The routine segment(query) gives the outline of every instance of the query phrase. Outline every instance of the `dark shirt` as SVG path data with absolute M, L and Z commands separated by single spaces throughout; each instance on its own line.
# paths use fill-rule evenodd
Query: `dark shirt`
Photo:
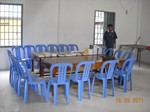
M 103 40 L 104 38 L 105 42 L 105 46 L 108 48 L 106 49 L 110 48 L 114 48 L 114 45 L 117 38 L 116 32 L 113 31 L 113 32 L 106 31 L 104 34 Z

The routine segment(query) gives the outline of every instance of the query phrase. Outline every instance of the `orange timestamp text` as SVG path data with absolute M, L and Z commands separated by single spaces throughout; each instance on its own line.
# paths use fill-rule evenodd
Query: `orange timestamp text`
M 144 98 L 135 97 L 131 98 L 127 97 L 129 98 L 121 98 L 119 97 L 115 99 L 116 103 L 143 103 L 144 102 Z

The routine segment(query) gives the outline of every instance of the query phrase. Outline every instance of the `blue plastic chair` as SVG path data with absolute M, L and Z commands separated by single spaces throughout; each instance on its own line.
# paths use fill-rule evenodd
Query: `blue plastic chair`
M 62 52 L 69 51 L 68 46 L 64 44 L 59 44 L 58 46 L 59 52 Z
M 114 97 L 114 72 L 116 65 L 118 62 L 118 60 L 110 60 L 112 61 L 107 61 L 103 63 L 101 68 L 100 69 L 100 73 L 94 75 L 92 85 L 92 93 L 94 90 L 94 85 L 95 79 L 102 80 L 103 82 L 103 98 L 107 97 L 106 96 L 107 81 L 110 80 L 112 80 L 112 94 Z M 109 66 L 107 70 L 105 70 L 106 66 Z
M 19 60 L 13 56 L 11 56 L 12 64 L 13 62 L 13 67 L 15 71 L 14 78 L 14 88 L 17 95 L 20 96 L 20 91 L 21 79 L 25 79 L 21 77 L 22 75 L 20 71 L 19 70 L 18 63 L 19 65 L 20 60 Z
M 27 58 L 28 59 L 27 64 L 28 68 L 31 68 L 31 60 L 32 52 L 36 52 L 35 46 L 31 45 L 26 45 L 24 46 L 25 58 Z
M 113 56 L 114 50 L 113 52 L 113 48 L 110 48 L 106 49 L 106 50 L 105 54 L 109 56 Z
M 31 59 L 32 52 L 36 52 L 36 50 L 35 46 L 31 45 L 25 45 L 24 48 L 25 56 L 26 58 L 30 58 Z
M 113 56 L 117 58 L 120 58 L 121 56 L 122 51 L 119 49 L 115 51 Z
M 12 52 L 13 56 L 17 58 L 19 60 L 21 60 L 25 62 L 28 67 L 28 62 L 30 59 L 25 57 L 25 51 L 23 46 L 17 46 L 12 48 Z
M 122 59 L 128 59 L 132 57 L 133 55 L 134 54 L 130 51 L 127 51 L 127 53 L 126 51 L 122 57 Z
M 28 87 L 29 85 L 34 86 L 36 87 L 34 88 L 38 88 L 38 85 L 42 86 L 41 87 L 42 96 L 44 97 L 45 102 L 48 102 L 48 98 L 46 88 L 46 83 L 44 79 L 39 77 L 40 78 L 36 77 L 38 78 L 33 78 L 28 70 L 28 69 L 24 62 L 22 61 L 15 61 L 19 64 L 17 64 L 19 69 L 20 75 L 21 73 L 23 80 L 24 78 L 24 87 L 23 100 L 25 104 L 27 102 L 28 94 Z
M 13 47 L 12 50 L 12 54 L 18 59 L 24 59 L 25 57 L 24 47 L 22 46 L 15 46 L 17 47 Z
M 38 44 L 37 46 L 36 44 L 36 51 L 39 52 L 47 52 L 47 46 L 42 44 Z
M 118 75 L 119 79 L 119 84 L 121 85 L 122 84 L 122 80 L 125 80 L 123 81 L 124 85 L 123 83 L 124 87 L 124 92 L 128 91 L 127 90 L 127 83 L 129 78 L 130 84 L 130 90 L 132 90 L 132 72 L 133 66 L 135 62 L 136 59 L 132 57 L 132 58 L 127 59 L 123 64 L 121 68 L 122 69 L 119 69 L 115 71 L 115 75 Z
M 18 94 L 18 81 L 20 77 L 19 76 L 20 73 L 18 71 L 16 60 L 18 61 L 17 58 L 12 55 L 9 55 L 12 65 L 12 71 L 11 76 L 12 74 L 11 79 L 12 77 L 11 81 L 12 79 L 12 84 L 14 89 L 18 96 L 21 94 Z M 8 50 L 8 52 L 9 52 L 9 51 Z
M 49 97 L 50 93 L 50 86 L 53 85 L 54 96 L 53 101 L 54 101 L 54 105 L 58 104 L 57 103 L 58 85 L 64 85 L 65 88 L 64 91 L 67 103 L 68 105 L 69 103 L 69 84 L 70 86 L 69 78 L 67 78 L 67 72 L 69 72 L 70 75 L 72 71 L 72 64 L 70 63 L 55 63 L 57 64 L 52 64 L 50 68 L 50 78 L 47 86 L 48 88 L 47 90 L 48 94 Z M 55 77 L 53 77 L 53 73 L 54 69 L 55 69 L 58 68 L 58 73 L 57 71 L 58 75 Z M 68 71 L 66 70 L 68 69 L 70 68 L 70 71 Z
M 91 96 L 90 85 L 90 75 L 92 68 L 93 63 L 94 65 L 94 61 L 83 61 L 85 62 L 80 62 L 77 66 L 75 72 L 76 73 L 72 76 L 70 78 L 71 81 L 79 83 L 78 84 L 78 101 L 81 101 L 82 99 L 83 92 L 84 86 L 84 82 L 86 82 L 87 80 L 88 84 L 88 96 L 89 100 Z M 82 67 L 83 67 L 83 73 L 80 74 L 79 72 Z
M 47 51 L 50 52 L 58 52 L 59 50 L 58 51 L 58 46 L 54 44 L 50 44 L 48 45 L 47 46 Z
M 27 77 L 21 72 L 19 64 L 20 64 L 24 61 L 19 60 L 12 55 L 10 56 L 13 64 L 13 68 L 14 72 L 13 71 L 14 75 L 13 73 L 14 79 L 14 88 L 18 96 L 20 96 L 20 94 L 21 82 L 25 80 Z M 31 76 L 34 80 L 40 78 L 37 76 L 38 75 L 32 72 L 31 75 Z M 36 86 L 36 91 L 39 96 L 39 94 L 38 89 Z M 33 87 L 32 85 L 32 89 L 35 89 L 34 85 Z M 24 70 L 25 73 L 25 70 L 23 67 Z M 24 66 L 20 66 L 22 67 Z
M 68 44 L 68 47 L 69 51 L 78 51 L 79 49 L 77 45 L 75 44 Z
M 11 57 L 12 55 L 10 50 L 7 50 L 7 52 L 9 60 L 9 82 L 12 87 L 14 87 L 14 74 L 13 63 Z
M 101 53 L 105 55 L 107 53 L 105 52 L 107 48 L 105 46 L 101 46 Z

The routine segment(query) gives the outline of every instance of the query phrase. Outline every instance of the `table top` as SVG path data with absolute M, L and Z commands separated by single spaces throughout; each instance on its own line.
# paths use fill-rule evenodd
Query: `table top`
M 66 57 L 71 56 L 76 56 L 87 55 L 82 53 L 84 52 L 79 51 L 77 52 L 72 52 L 68 51 L 66 52 L 32 52 L 32 56 L 35 56 L 39 58 L 44 58 L 57 57 L 61 57 L 68 56 Z
M 125 47 L 138 48 L 142 49 L 146 49 L 148 47 L 146 45 L 142 45 L 132 44 L 123 44 L 119 46 L 122 47 L 124 46 Z
M 102 55 L 97 55 L 99 56 L 95 55 L 87 55 L 85 56 L 78 56 L 64 57 L 60 57 L 46 58 L 42 58 L 42 62 L 46 64 L 47 63 L 49 67 L 49 64 L 62 63 L 72 63 L 74 68 L 75 68 L 78 63 L 85 61 L 91 61 L 89 60 L 95 61 L 95 64 L 93 65 L 93 69 L 97 69 L 101 68 L 101 67 L 103 63 L 104 62 L 110 60 L 114 60 L 117 58 L 109 56 L 106 57 Z M 124 59 L 116 59 L 120 61 L 119 62 L 117 65 L 118 67 L 122 66 L 123 62 L 124 64 Z M 106 69 L 108 66 L 107 64 Z
M 83 61 L 88 61 L 92 60 L 96 62 L 100 62 L 108 60 L 115 60 L 115 58 L 113 57 L 108 56 L 106 57 L 102 55 L 85 55 L 81 56 L 71 56 L 59 57 L 45 58 L 42 59 L 43 62 L 52 64 L 57 63 L 72 63 L 76 64 Z
M 48 56 L 48 57 L 44 55 L 44 58 L 43 56 L 41 57 L 40 57 L 42 53 L 32 53 L 32 58 L 33 60 L 37 58 L 39 58 L 42 63 L 42 65 L 40 65 L 40 71 L 41 77 L 44 73 L 44 68 L 46 68 L 44 67 L 49 68 L 51 64 L 60 63 L 72 63 L 73 65 L 73 69 L 74 71 L 78 63 L 85 61 L 95 61 L 95 62 L 92 68 L 94 69 L 98 69 L 101 68 L 101 67 L 103 63 L 104 62 L 110 60 L 115 60 L 115 59 L 119 60 L 119 63 L 117 63 L 117 66 L 122 66 L 123 62 L 124 64 L 124 59 L 118 59 L 114 57 L 110 56 L 105 56 L 101 54 L 95 55 L 88 55 L 82 54 L 75 56 L 69 55 L 69 57 L 67 53 L 67 56 L 65 55 L 58 56 L 60 55 L 54 56 Z M 57 67 L 55 71 L 54 69 L 54 75 L 56 74 L 58 70 L 57 71 Z M 109 65 L 106 66 L 106 67 L 107 68 Z

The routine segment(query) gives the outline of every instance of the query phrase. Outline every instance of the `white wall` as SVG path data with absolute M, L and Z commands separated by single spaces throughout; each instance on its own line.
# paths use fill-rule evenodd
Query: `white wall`
M 16 2 L 23 3 L 24 7 L 23 14 L 23 43 L 26 44 L 36 44 L 41 43 L 45 44 L 54 43 L 74 43 L 78 44 L 81 50 L 88 46 L 88 45 L 93 43 L 94 20 L 94 11 L 97 10 L 101 10 L 115 12 L 116 14 L 116 26 L 115 26 L 118 37 L 117 41 L 117 45 L 122 44 L 130 43 L 134 43 L 137 37 L 138 10 L 138 0 L 83 0 L 60 0 L 60 14 L 58 17 L 58 6 L 59 0 L 13 0 L 13 2 Z M 4 57 L 0 64 L 0 69 L 4 69 L 8 68 L 9 63 L 7 58 L 6 49 L 5 49 L 0 48 L 0 56 Z M 0 0 L 0 2 L 12 2 L 12 0 Z M 128 10 L 128 14 L 124 13 L 126 8 Z
M 141 35 L 140 44 L 145 45 L 149 45 L 150 47 L 150 0 L 141 0 Z M 142 61 L 150 63 L 150 51 L 146 51 L 146 50 L 142 52 L 142 59 L 143 57 Z

